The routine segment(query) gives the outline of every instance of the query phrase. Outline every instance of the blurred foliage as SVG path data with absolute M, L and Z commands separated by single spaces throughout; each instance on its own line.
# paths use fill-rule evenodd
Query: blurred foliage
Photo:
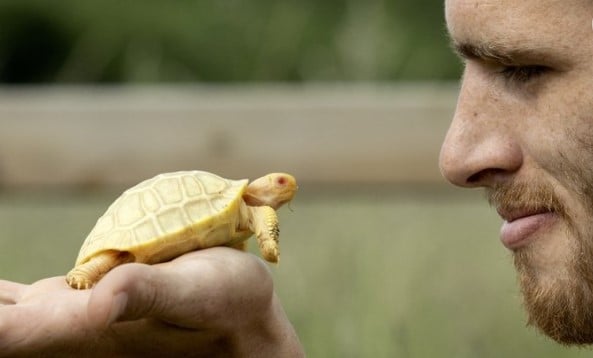
M 298 0 L 273 1 L 269 0 L 243 1 L 236 0 L 202 1 L 173 0 L 167 1 L 146 0 L 141 2 L 126 0 L 84 1 L 0 0 L 0 82 L 13 83 L 157 82 L 338 81 L 378 81 L 440 79 L 451 79 L 459 77 L 460 65 L 449 50 L 444 23 L 442 0 L 405 0 L 397 1 L 375 0 L 332 0 L 328 1 Z

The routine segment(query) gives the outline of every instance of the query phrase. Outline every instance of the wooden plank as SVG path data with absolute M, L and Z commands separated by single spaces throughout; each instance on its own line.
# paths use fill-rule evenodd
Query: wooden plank
M 160 172 L 189 169 L 205 169 L 231 178 L 256 177 L 269 171 L 287 171 L 295 174 L 301 181 L 316 182 L 375 183 L 382 182 L 429 183 L 442 181 L 437 163 L 439 149 L 455 105 L 456 84 L 429 84 L 370 85 L 244 86 L 74 87 L 8 88 L 0 89 L 0 183 L 4 186 L 128 185 Z

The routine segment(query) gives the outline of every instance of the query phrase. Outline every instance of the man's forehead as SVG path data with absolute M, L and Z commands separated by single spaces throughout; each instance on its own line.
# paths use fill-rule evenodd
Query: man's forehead
M 525 31 L 536 32 L 553 27 L 556 21 L 567 14 L 560 11 L 566 6 L 558 5 L 564 1 L 550 1 L 554 4 L 548 6 L 544 5 L 550 0 L 523 0 L 519 1 L 509 0 L 445 0 L 445 12 L 448 28 L 452 36 L 467 36 L 474 32 L 506 33 L 508 37 L 517 31 Z
M 523 0 L 519 1 L 511 0 L 445 0 L 445 6 L 447 25 L 450 36 L 455 47 L 468 50 L 475 49 L 483 49 L 487 46 L 504 49 L 525 51 L 529 52 L 540 49 L 568 49 L 572 45 L 582 47 L 583 35 L 589 39 L 593 33 L 591 29 L 591 17 L 593 13 L 593 0 Z
M 496 15 L 491 12 L 502 12 L 508 15 L 515 14 L 520 18 L 530 18 L 544 15 L 561 17 L 566 15 L 565 11 L 569 9 L 576 9 L 593 11 L 593 0 L 523 0 L 519 1 L 513 0 L 445 0 L 445 8 L 447 11 L 451 9 L 457 9 L 472 10 L 478 13 L 484 13 L 488 15 Z M 588 15 L 593 17 L 593 13 L 589 12 Z

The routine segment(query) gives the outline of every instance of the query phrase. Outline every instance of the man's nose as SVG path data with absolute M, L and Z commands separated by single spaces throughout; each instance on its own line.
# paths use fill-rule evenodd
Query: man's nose
M 497 98 L 491 87 L 479 82 L 479 78 L 475 79 L 468 78 L 467 73 L 462 84 L 454 117 L 441 149 L 439 163 L 442 174 L 447 180 L 456 185 L 466 187 L 492 186 L 496 181 L 503 180 L 518 171 L 523 162 L 523 155 L 513 123 L 516 118 L 512 118 L 511 103 L 505 103 L 504 99 Z

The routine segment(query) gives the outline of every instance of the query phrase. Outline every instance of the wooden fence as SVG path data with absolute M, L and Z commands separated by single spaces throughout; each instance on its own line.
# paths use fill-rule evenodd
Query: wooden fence
M 160 172 L 187 169 L 204 169 L 232 178 L 252 178 L 271 171 L 285 171 L 293 173 L 302 181 L 321 183 L 431 183 L 442 182 L 437 163 L 439 149 L 455 106 L 457 85 L 447 83 L 425 83 L 420 84 L 362 85 L 307 85 L 108 87 L 6 87 L 0 90 L 0 184 L 5 187 L 29 186 L 127 185 Z

